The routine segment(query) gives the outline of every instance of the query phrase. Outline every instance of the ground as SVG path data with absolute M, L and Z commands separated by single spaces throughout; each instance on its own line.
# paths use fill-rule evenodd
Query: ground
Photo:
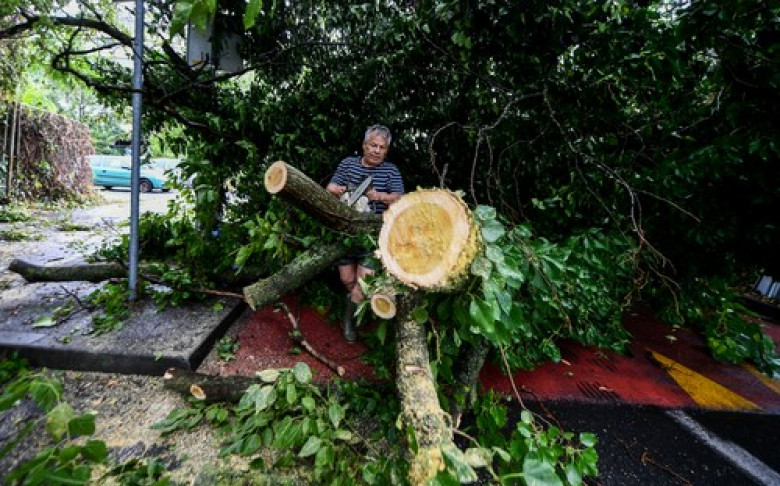
M 105 441 L 117 462 L 146 455 L 160 458 L 170 466 L 174 479 L 188 483 L 199 474 L 224 462 L 218 458 L 219 442 L 211 429 L 202 426 L 186 434 L 175 434 L 165 437 L 150 427 L 166 417 L 171 410 L 188 406 L 179 394 L 164 389 L 161 377 L 65 371 L 57 373 L 64 383 L 65 400 L 81 413 L 91 411 L 97 413 L 95 438 Z M 0 301 L 26 292 L 24 279 L 7 269 L 12 258 L 27 258 L 42 262 L 53 261 L 61 263 L 78 260 L 80 252 L 97 246 L 106 237 L 127 231 L 129 190 L 98 191 L 104 203 L 91 207 L 67 209 L 58 207 L 33 209 L 34 223 L 0 224 L 0 234 L 22 234 L 29 238 L 19 241 L 3 241 L 0 245 Z M 24 404 L 0 415 L 0 448 L 13 440 L 20 424 L 27 417 L 41 415 L 31 404 Z M 29 286 L 37 299 L 50 308 L 68 297 L 68 292 L 85 291 L 94 285 L 82 282 L 76 283 Z M 28 458 L 48 440 L 42 427 L 32 438 L 16 445 L 13 452 L 0 463 L 0 478 L 22 459 Z M 150 193 L 141 195 L 141 210 L 163 213 L 175 193 Z M 215 350 L 204 359 L 202 367 L 212 369 L 220 366 Z M 242 467 L 232 459 L 232 467 Z M 17 309 L 22 314 L 26 309 Z

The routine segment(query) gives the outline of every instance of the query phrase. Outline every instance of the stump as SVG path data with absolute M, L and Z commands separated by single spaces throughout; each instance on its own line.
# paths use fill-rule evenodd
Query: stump
M 435 189 L 431 190 L 420 190 L 405 195 L 383 214 L 384 222 L 379 237 L 378 252 L 386 271 L 403 283 L 412 287 L 429 291 L 443 291 L 454 290 L 468 274 L 470 265 L 481 245 L 478 226 L 473 222 L 471 212 L 458 195 L 448 190 Z

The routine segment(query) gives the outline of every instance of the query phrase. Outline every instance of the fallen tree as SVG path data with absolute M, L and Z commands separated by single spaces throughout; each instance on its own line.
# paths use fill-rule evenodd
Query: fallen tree
M 479 372 L 491 348 L 519 342 L 530 335 L 524 326 L 526 308 L 536 311 L 532 304 L 518 299 L 525 281 L 553 293 L 557 290 L 545 282 L 543 263 L 523 239 L 529 237 L 523 227 L 506 232 L 493 207 L 479 206 L 472 212 L 455 192 L 444 190 L 419 190 L 404 196 L 379 217 L 353 211 L 299 171 L 282 162 L 276 162 L 266 175 L 267 189 L 309 213 L 330 228 L 346 235 L 379 231 L 377 253 L 385 269 L 364 283 L 376 315 L 388 318 L 395 315 L 396 346 L 395 383 L 399 398 L 400 420 L 408 440 L 407 463 L 410 484 L 425 484 L 443 472 L 450 477 L 477 477 L 452 439 L 462 412 L 473 404 Z M 330 267 L 350 249 L 340 242 L 317 241 L 277 272 L 243 288 L 243 294 L 236 294 L 255 308 L 275 303 Z M 201 399 L 234 401 L 251 382 L 240 377 L 215 378 L 169 373 L 166 386 Z M 429 346 L 445 340 L 454 342 L 449 384 L 441 380 L 441 368 L 432 369 L 431 360 L 441 365 L 439 348 L 436 356 L 429 356 Z M 557 328 L 571 331 L 571 322 L 565 313 Z M 35 276 L 37 267 L 19 264 L 15 267 Z M 497 453 L 492 449 L 482 447 L 478 453 L 484 458 Z M 558 293 L 551 300 L 545 293 L 539 302 L 561 302 Z M 534 350 L 527 346 L 514 353 L 514 359 Z M 312 346 L 303 346 L 317 358 L 318 354 Z M 327 363 L 338 374 L 338 363 Z M 592 474 L 586 462 L 582 474 Z M 484 466 L 490 463 L 490 459 L 476 461 Z M 528 278 L 536 271 L 541 278 Z M 102 269 L 116 271 L 117 267 L 109 266 Z M 443 407 L 439 397 L 448 400 Z M 546 255 L 546 263 L 555 255 Z M 294 330 L 298 324 L 291 318 Z

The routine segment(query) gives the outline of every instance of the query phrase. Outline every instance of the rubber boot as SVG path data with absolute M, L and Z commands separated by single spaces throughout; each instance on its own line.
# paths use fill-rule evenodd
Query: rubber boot
M 354 314 L 358 306 L 351 300 L 351 297 L 348 293 L 346 300 L 342 325 L 344 338 L 347 342 L 354 343 L 357 339 L 357 335 L 354 320 Z

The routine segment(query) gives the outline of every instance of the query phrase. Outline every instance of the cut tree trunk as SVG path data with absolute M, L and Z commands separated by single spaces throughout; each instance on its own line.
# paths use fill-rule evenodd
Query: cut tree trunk
M 418 323 L 411 317 L 412 311 L 421 299 L 418 293 L 410 293 L 402 296 L 399 302 L 399 311 L 396 325 L 397 341 L 397 375 L 396 382 L 401 402 L 401 414 L 403 422 L 414 430 L 418 449 L 410 459 L 409 484 L 427 484 L 445 465 L 442 452 L 442 447 L 452 442 L 452 432 L 446 416 L 439 403 L 433 376 L 430 368 L 425 326 Z
M 331 229 L 348 232 L 352 234 L 368 233 L 376 233 L 382 225 L 382 217 L 376 214 L 359 212 L 342 203 L 333 195 L 302 172 L 282 161 L 277 161 L 268 168 L 265 175 L 264 184 L 269 193 L 277 195 L 292 203 Z
M 474 224 L 469 209 L 456 193 L 445 190 L 419 190 L 403 196 L 385 211 L 383 224 L 379 237 L 379 254 L 386 271 L 410 287 L 433 291 L 450 291 L 456 289 L 468 273 L 470 265 L 481 245 L 478 226 Z

